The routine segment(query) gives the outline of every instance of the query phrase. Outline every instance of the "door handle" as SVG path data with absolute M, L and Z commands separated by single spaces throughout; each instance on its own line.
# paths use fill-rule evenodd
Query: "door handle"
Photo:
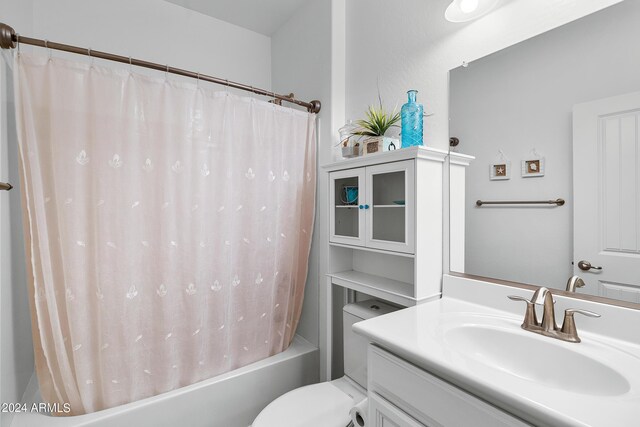
M 590 262 L 583 260 L 582 260 L 578 262 L 578 268 L 584 271 L 595 270 L 600 271 L 604 269 L 600 266 L 592 266 Z

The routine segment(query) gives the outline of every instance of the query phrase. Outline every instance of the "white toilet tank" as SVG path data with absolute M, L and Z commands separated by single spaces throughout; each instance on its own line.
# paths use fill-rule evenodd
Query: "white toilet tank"
M 398 308 L 385 303 L 373 299 L 346 305 L 343 309 L 343 332 L 344 354 L 344 367 L 345 375 L 355 381 L 364 388 L 367 389 L 367 347 L 369 343 L 367 339 L 354 333 L 352 329 L 352 324 L 368 319 L 398 310 Z

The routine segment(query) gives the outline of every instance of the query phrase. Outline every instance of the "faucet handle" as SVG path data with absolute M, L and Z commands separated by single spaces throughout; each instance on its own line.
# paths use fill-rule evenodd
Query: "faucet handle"
M 570 308 L 565 310 L 565 315 L 568 315 L 567 314 L 571 315 L 575 314 L 575 313 L 584 315 L 588 317 L 598 318 L 602 316 L 601 315 L 597 313 L 587 310 Z
M 532 326 L 539 326 L 535 309 L 535 305 L 533 301 L 531 301 L 524 297 L 516 295 L 509 295 L 508 298 L 514 301 L 521 301 L 526 303 L 527 305 L 524 319 L 521 327 L 525 329 Z
M 521 301 L 532 304 L 532 302 L 526 298 L 521 296 L 515 295 L 509 295 L 508 298 L 515 301 Z
M 581 314 L 590 317 L 597 318 L 602 316 L 597 313 L 588 310 L 576 309 L 571 308 L 565 310 L 565 315 L 562 327 L 561 332 L 567 335 L 566 341 L 575 342 L 577 343 L 582 342 L 578 336 L 576 327 L 575 323 L 574 314 Z

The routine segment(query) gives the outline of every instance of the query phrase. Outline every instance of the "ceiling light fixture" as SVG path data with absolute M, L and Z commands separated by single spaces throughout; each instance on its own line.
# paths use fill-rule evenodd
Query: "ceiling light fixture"
M 446 10 L 445 17 L 448 21 L 457 23 L 470 21 L 478 18 L 493 10 L 500 0 L 453 0 Z

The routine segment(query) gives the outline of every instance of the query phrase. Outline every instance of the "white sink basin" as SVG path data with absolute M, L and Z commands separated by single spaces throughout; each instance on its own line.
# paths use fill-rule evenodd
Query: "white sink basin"
M 543 337 L 520 329 L 513 330 L 497 326 L 475 325 L 465 325 L 447 329 L 443 338 L 448 346 L 466 357 L 485 366 L 534 382 L 558 389 L 576 393 L 600 396 L 615 396 L 627 393 L 630 389 L 630 384 L 619 372 L 600 361 L 586 354 L 580 344 L 567 343 L 547 337 Z

